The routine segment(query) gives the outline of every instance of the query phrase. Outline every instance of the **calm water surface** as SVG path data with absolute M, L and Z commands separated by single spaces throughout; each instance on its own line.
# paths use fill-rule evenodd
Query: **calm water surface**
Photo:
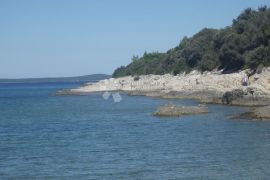
M 25 84 L 0 84 L 0 179 L 270 179 L 270 122 L 243 120 L 230 120 L 230 116 L 244 111 L 245 109 L 237 107 L 230 107 L 210 105 L 210 113 L 206 115 L 188 116 L 177 118 L 161 118 L 150 116 L 157 106 L 173 101 L 154 98 L 138 97 L 130 97 L 122 94 L 123 100 L 119 103 L 114 103 L 112 99 L 104 100 L 100 93 L 87 96 L 53 96 L 53 93 L 62 88 L 77 87 L 78 83 L 27 83 Z M 174 101 L 175 103 L 187 105 L 195 105 L 196 101 Z

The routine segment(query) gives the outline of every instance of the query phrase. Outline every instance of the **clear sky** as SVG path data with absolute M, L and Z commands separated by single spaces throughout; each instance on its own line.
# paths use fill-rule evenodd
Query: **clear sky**
M 165 0 L 0 0 L 0 78 L 54 77 L 84 75 L 96 73 L 104 73 L 111 74 L 115 68 L 121 65 L 127 65 L 133 55 L 142 55 L 144 51 L 150 52 L 155 51 L 164 52 L 176 46 L 184 36 L 191 36 L 200 30 L 205 27 L 215 28 L 219 28 L 227 26 L 231 24 L 233 18 L 236 18 L 245 8 L 249 7 L 256 8 L 262 5 L 270 5 L 270 0 Z

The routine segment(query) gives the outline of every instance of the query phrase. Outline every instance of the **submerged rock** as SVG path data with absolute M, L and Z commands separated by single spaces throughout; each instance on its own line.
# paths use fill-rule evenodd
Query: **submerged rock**
M 270 106 L 265 106 L 263 107 L 259 107 L 255 108 L 251 111 L 251 115 L 252 114 L 254 118 L 258 119 L 267 120 L 265 119 L 270 120 Z
M 204 105 L 192 106 L 179 106 L 172 104 L 166 104 L 161 106 L 152 114 L 155 116 L 176 116 L 187 115 L 191 115 L 207 113 L 209 112 L 208 109 L 208 107 Z
M 90 93 L 86 92 L 75 91 L 71 89 L 62 89 L 64 90 L 60 90 L 53 95 L 60 96 L 66 96 L 81 95 L 87 95 Z
M 68 89 L 63 89 L 65 90 L 59 90 L 59 91 L 55 93 L 55 95 L 60 96 L 74 95 L 74 91 L 73 93 L 72 90 Z
M 270 120 L 270 104 L 269 106 L 257 107 L 252 108 L 247 112 L 241 114 L 237 116 L 232 118 L 233 119 L 247 119 L 264 120 Z

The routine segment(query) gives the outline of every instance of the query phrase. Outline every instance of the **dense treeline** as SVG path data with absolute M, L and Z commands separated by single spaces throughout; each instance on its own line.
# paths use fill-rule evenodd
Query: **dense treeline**
M 134 56 L 131 63 L 126 66 L 122 66 L 115 70 L 113 74 L 114 77 L 119 77 L 129 75 L 156 74 L 163 74 L 168 73 L 177 74 L 184 71 L 188 72 L 194 69 L 202 71 L 210 71 L 216 69 L 222 69 L 224 73 L 227 73 L 248 68 L 254 69 L 259 66 L 270 66 L 270 8 L 264 6 L 254 10 L 250 8 L 243 11 L 233 22 L 231 26 L 218 30 L 205 28 L 190 38 L 184 37 L 178 46 L 164 53 L 160 53 L 156 52 L 150 53 L 145 52 L 142 57 Z

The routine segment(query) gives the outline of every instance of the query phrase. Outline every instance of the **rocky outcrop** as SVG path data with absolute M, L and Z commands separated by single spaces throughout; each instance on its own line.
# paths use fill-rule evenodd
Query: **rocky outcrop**
M 234 100 L 238 99 L 239 98 L 243 98 L 244 94 L 244 91 L 240 89 L 236 89 L 234 90 L 225 92 L 222 97 L 222 103 L 227 104 L 232 104 Z
M 250 106 L 264 106 L 269 104 L 270 102 L 269 96 L 265 93 L 260 90 L 260 89 L 253 87 L 247 87 L 245 88 L 239 89 L 235 89 L 231 91 L 228 91 L 223 94 L 221 98 L 221 102 L 224 104 L 229 105 Z
M 172 104 L 168 104 L 161 106 L 152 114 L 155 116 L 175 116 L 190 115 L 194 115 L 199 114 L 208 113 L 208 107 L 204 105 L 192 106 L 179 106 Z

